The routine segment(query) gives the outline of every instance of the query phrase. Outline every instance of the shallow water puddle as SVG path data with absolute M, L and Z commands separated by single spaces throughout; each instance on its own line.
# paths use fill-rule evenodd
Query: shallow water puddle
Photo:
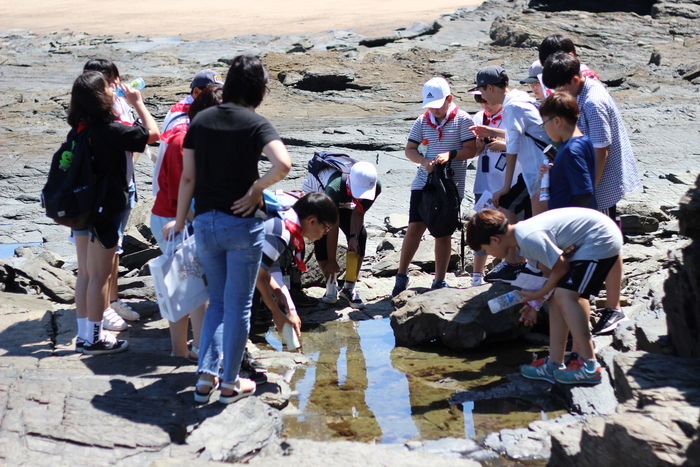
M 396 348 L 389 319 L 362 321 L 330 322 L 305 330 L 302 337 L 303 351 L 316 363 L 308 367 L 287 371 L 286 377 L 296 394 L 284 411 L 286 436 L 320 440 L 343 439 L 383 443 L 402 443 L 408 440 L 425 440 L 449 437 L 481 437 L 504 428 L 526 427 L 531 421 L 552 418 L 563 413 L 563 408 L 540 396 L 524 395 L 520 398 L 495 399 L 451 405 L 448 400 L 456 392 L 482 388 L 496 384 L 508 374 L 517 371 L 519 365 L 532 361 L 532 345 L 522 342 L 495 343 L 471 351 L 455 352 L 438 345 L 425 346 L 419 349 Z M 282 350 L 279 333 L 269 330 L 265 339 L 274 348 Z
M 14 256 L 15 249 L 22 246 L 36 246 L 42 244 L 37 242 L 28 242 L 26 243 L 0 244 L 0 259 L 4 259 L 9 258 Z

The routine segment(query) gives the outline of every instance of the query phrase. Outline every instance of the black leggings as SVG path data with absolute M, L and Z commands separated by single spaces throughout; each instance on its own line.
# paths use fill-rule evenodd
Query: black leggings
M 350 232 L 352 209 L 339 208 L 339 226 L 347 238 Z M 328 260 L 327 247 L 327 237 L 324 235 L 320 240 L 314 242 L 315 248 L 315 256 L 318 261 L 324 261 Z M 364 258 L 367 238 L 367 232 L 363 224 L 361 231 L 357 236 L 358 240 L 358 253 L 360 257 Z

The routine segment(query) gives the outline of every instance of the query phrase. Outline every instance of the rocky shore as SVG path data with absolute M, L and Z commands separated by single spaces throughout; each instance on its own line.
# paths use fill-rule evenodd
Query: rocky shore
M 29 31 L 0 31 L 0 244 L 26 244 L 0 263 L 0 465 L 197 465 L 218 462 L 246 462 L 257 465 L 327 465 L 330 457 L 336 465 L 421 465 L 449 460 L 452 465 L 521 465 L 520 461 L 544 465 L 700 465 L 700 281 L 697 269 L 700 240 L 699 130 L 700 40 L 700 6 L 696 0 L 655 2 L 574 2 L 491 0 L 476 8 L 461 9 L 430 24 L 414 24 L 388 37 L 362 37 L 351 31 L 334 31 L 316 36 L 254 35 L 198 42 L 92 35 L 65 30 L 38 37 Z M 604 384 L 590 388 L 551 386 L 508 374 L 500 385 L 453 394 L 451 404 L 529 394 L 564 402 L 570 413 L 553 420 L 532 422 L 527 428 L 501 430 L 479 439 L 447 438 L 390 445 L 282 439 L 282 411 L 293 393 L 279 370 L 309 366 L 310 359 L 300 353 L 280 352 L 249 346 L 254 355 L 273 370 L 255 396 L 225 408 L 216 403 L 197 408 L 192 401 L 195 366 L 170 355 L 167 325 L 159 316 L 147 263 L 159 253 L 148 227 L 152 162 L 143 156 L 135 166 L 141 199 L 130 220 L 119 282 L 120 296 L 143 316 L 126 334 L 131 344 L 128 353 L 106 357 L 85 357 L 72 352 L 76 330 L 73 296 L 77 260 L 66 229 L 46 219 L 38 203 L 52 154 L 68 133 L 65 117 L 71 83 L 89 57 L 104 56 L 116 62 L 125 76 L 143 76 L 148 86 L 142 91 L 150 111 L 160 122 L 171 105 L 189 91 L 189 79 L 203 67 L 225 72 L 228 60 L 240 52 L 260 54 L 271 75 L 271 94 L 259 111 L 274 123 L 294 157 L 294 167 L 280 188 L 298 188 L 306 172 L 306 160 L 318 149 L 336 150 L 376 164 L 385 189 L 367 216 L 370 235 L 368 266 L 361 273 L 365 310 L 319 306 L 304 311 L 303 323 L 391 318 L 397 345 L 414 346 L 436 340 L 455 350 L 521 337 L 546 344 L 546 336 L 519 324 L 514 308 L 495 320 L 485 307 L 486 300 L 505 291 L 507 286 L 467 287 L 471 279 L 456 267 L 461 253 L 455 248 L 448 280 L 457 290 L 427 292 L 433 267 L 431 242 L 425 240 L 411 267 L 413 287 L 392 301 L 388 299 L 406 226 L 409 187 L 415 168 L 403 155 L 406 136 L 420 109 L 420 87 L 433 74 L 449 78 L 458 104 L 472 114 L 478 107 L 467 93 L 479 68 L 492 63 L 505 67 L 513 81 L 525 76 L 542 38 L 558 32 L 572 38 L 582 60 L 599 74 L 622 110 L 642 178 L 643 191 L 628 195 L 620 207 L 625 234 L 623 304 L 629 320 L 608 336 L 596 337 L 597 356 L 606 369 Z M 303 278 L 308 293 L 320 297 L 319 275 Z M 474 199 L 467 193 L 463 207 L 466 214 Z

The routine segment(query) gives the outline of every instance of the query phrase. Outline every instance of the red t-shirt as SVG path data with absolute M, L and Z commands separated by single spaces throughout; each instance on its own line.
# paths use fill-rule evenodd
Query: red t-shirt
M 158 216 L 170 218 L 175 218 L 177 214 L 177 204 L 180 181 L 183 169 L 183 143 L 187 130 L 187 125 L 178 125 L 172 130 L 173 132 L 167 141 L 168 145 L 165 151 L 160 171 L 158 177 L 159 188 L 154 205 L 152 209 L 152 213 Z

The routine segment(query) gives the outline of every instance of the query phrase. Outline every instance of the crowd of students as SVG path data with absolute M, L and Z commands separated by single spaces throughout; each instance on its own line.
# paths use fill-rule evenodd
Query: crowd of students
M 255 391 L 256 383 L 264 381 L 245 354 L 256 287 L 280 332 L 286 323 L 299 335 L 301 322 L 284 273 L 290 268 L 305 271 L 304 239 L 316 242 L 315 253 L 328 285 L 322 301 L 333 304 L 340 298 L 356 309 L 364 306 L 356 285 L 368 238 L 363 216 L 383 190 L 375 166 L 368 162 L 356 162 L 346 174 L 330 168 L 305 179 L 300 199 L 282 215 L 263 191 L 286 177 L 292 161 L 274 126 L 254 111 L 268 94 L 268 74 L 258 57 L 242 55 L 233 58 L 225 80 L 213 70 L 201 70 L 191 82 L 191 93 L 171 108 L 160 132 L 137 90 L 121 83 L 116 65 L 105 59 L 90 60 L 72 90 L 67 122 L 78 131 L 90 130 L 97 178 L 111 187 L 93 223 L 85 230 L 74 232 L 79 264 L 76 298 L 78 329 L 76 350 L 92 356 L 126 351 L 129 343 L 104 330 L 125 330 L 125 320 L 138 320 L 138 314 L 116 298 L 116 272 L 124 229 L 135 198 L 132 155 L 161 138 L 154 171 L 151 229 L 162 251 L 191 223 L 209 289 L 210 301 L 170 326 L 173 355 L 198 362 L 197 402 L 206 402 L 218 387 L 221 402 L 230 403 Z M 506 70 L 494 65 L 480 69 L 471 93 L 482 109 L 472 117 L 458 106 L 445 79 L 435 76 L 423 85 L 423 109 L 408 136 L 404 155 L 418 167 L 410 187 L 409 222 L 392 297 L 410 287 L 408 268 L 427 228 L 419 209 L 426 180 L 437 165 L 450 163 L 459 196 L 464 197 L 468 160 L 476 157 L 475 199 L 489 197 L 488 206 L 467 223 L 467 241 L 475 253 L 472 286 L 490 282 L 512 282 L 522 273 L 546 278 L 541 289 L 523 292 L 529 301 L 550 296 L 550 356 L 520 369 L 525 377 L 553 381 L 594 384 L 600 381 L 600 365 L 596 362 L 589 329 L 590 299 L 606 284 L 606 308 L 593 333 L 609 332 L 625 319 L 619 305 L 622 237 L 616 219 L 616 203 L 640 185 L 633 154 L 618 108 L 593 71 L 578 61 L 572 41 L 556 34 L 543 40 L 539 56 L 520 83 L 529 86 L 535 97 L 511 87 Z M 435 276 L 431 289 L 450 287 L 445 280 L 451 251 L 450 235 L 435 240 Z M 346 235 L 349 265 L 342 290 L 335 280 L 340 270 L 336 259 L 339 230 Z M 537 310 L 524 305 L 521 319 L 527 326 L 537 321 Z M 568 332 L 578 355 L 564 362 Z M 485 275 L 487 253 L 504 260 Z M 272 165 L 261 177 L 257 168 L 262 153 Z M 559 147 L 553 160 L 545 154 L 548 145 Z M 127 104 L 131 105 L 140 119 L 135 122 Z M 190 320 L 194 340 L 188 346 Z

